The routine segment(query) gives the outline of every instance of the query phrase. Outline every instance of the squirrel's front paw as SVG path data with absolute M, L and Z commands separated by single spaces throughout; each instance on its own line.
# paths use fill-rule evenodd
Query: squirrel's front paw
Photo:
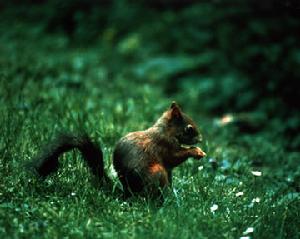
M 193 149 L 193 157 L 197 159 L 198 159 L 202 158 L 206 156 L 206 154 L 201 148 L 197 147 L 193 147 L 192 151 Z

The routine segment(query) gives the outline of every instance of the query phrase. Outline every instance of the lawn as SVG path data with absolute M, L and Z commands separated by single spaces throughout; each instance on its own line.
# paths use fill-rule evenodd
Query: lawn
M 102 45 L 70 45 L 66 36 L 62 34 L 41 34 L 41 29 L 20 23 L 11 29 L 2 26 L 6 33 L 0 36 L 0 200 L 0 238 L 242 238 L 300 238 L 299 152 L 283 147 L 286 138 L 277 138 L 276 132 L 269 129 L 252 133 L 245 132 L 234 125 L 224 126 L 217 123 L 219 115 L 204 111 L 201 100 L 192 97 L 195 89 L 186 87 L 177 89 L 177 93 L 170 96 L 165 90 L 173 83 L 158 77 L 156 72 L 146 72 L 152 56 L 147 56 L 149 49 L 135 46 L 139 41 L 134 34 L 125 39 L 116 49 L 105 41 Z M 207 152 L 207 157 L 199 161 L 190 159 L 174 171 L 173 187 L 166 197 L 164 204 L 160 206 L 144 198 L 134 197 L 124 202 L 120 189 L 120 185 L 111 165 L 111 154 L 118 139 L 129 132 L 145 129 L 151 126 L 164 110 L 168 108 L 172 100 L 177 100 L 185 112 L 193 118 L 201 130 L 204 139 L 200 146 Z M 57 173 L 44 180 L 38 178 L 24 167 L 55 134 L 62 130 L 76 132 L 85 131 L 98 141 L 104 153 L 106 169 L 114 183 L 113 189 L 101 187 L 97 184 L 77 151 L 70 152 L 61 157 L 62 166 Z M 191 64 L 177 57 L 172 63 L 180 62 L 178 68 Z M 147 73 L 148 79 L 142 78 Z

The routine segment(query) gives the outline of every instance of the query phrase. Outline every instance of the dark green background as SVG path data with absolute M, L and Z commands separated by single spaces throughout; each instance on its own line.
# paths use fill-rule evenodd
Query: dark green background
M 1 34 L 4 38 L 7 28 L 15 28 L 16 33 L 7 37 L 22 38 L 22 32 L 35 41 L 46 35 L 58 35 L 63 38 L 64 48 L 93 47 L 106 51 L 111 73 L 124 70 L 146 81 L 151 80 L 160 85 L 165 94 L 193 107 L 217 115 L 229 112 L 258 112 L 265 117 L 264 127 L 269 127 L 278 132 L 278 137 L 285 137 L 285 147 L 295 150 L 299 148 L 300 140 L 298 133 L 300 123 L 298 110 L 300 102 L 298 84 L 300 75 L 299 22 L 299 2 L 280 0 L 274 1 L 174 1 L 168 0 L 156 1 L 78 1 L 10 1 L 1 4 Z

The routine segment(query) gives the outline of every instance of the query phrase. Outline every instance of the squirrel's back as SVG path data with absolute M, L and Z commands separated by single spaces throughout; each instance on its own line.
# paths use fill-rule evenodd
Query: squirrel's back
M 120 179 L 126 192 L 140 192 L 144 190 L 148 185 L 150 186 L 154 185 L 157 187 L 159 183 L 155 175 L 152 175 L 151 168 L 154 165 L 162 165 L 163 163 L 161 156 L 159 156 L 161 150 L 161 146 L 157 143 L 154 137 L 147 131 L 132 132 L 120 139 L 116 145 L 115 149 L 113 153 L 113 161 L 114 169 L 117 171 L 119 179 Z M 166 169 L 160 167 L 162 172 Z M 165 184 L 160 186 L 166 186 Z M 167 178 L 167 173 L 165 175 Z

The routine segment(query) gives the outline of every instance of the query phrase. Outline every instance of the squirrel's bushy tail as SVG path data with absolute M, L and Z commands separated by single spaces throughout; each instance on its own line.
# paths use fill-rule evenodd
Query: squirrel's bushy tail
M 45 177 L 52 173 L 57 171 L 59 166 L 59 157 L 64 153 L 72 150 L 73 149 L 78 149 L 81 153 L 84 159 L 90 168 L 92 172 L 100 181 L 106 177 L 104 171 L 103 156 L 101 148 L 95 143 L 85 134 L 80 135 L 76 135 L 68 133 L 61 133 L 41 151 L 39 155 L 37 155 L 30 164 L 30 167 L 34 169 L 40 176 Z

